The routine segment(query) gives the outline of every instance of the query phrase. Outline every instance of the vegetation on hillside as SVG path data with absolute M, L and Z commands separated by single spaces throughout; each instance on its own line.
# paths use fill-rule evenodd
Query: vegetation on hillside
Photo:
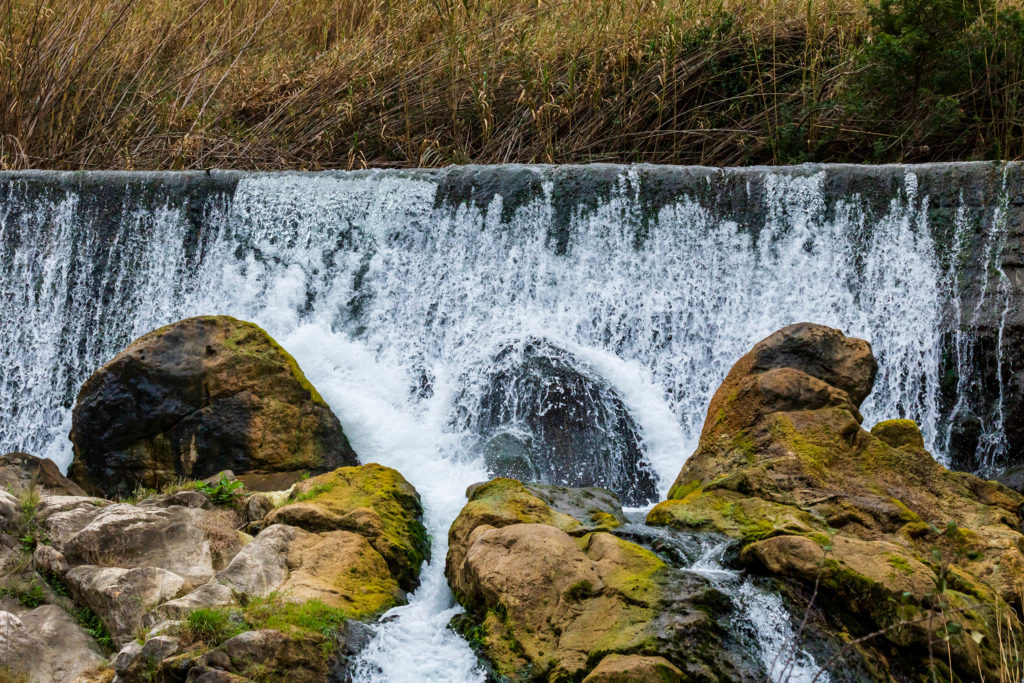
M 368 166 L 435 166 L 458 163 L 618 161 L 721 165 L 823 161 L 873 162 L 1024 158 L 1024 2 L 1018 0 L 816 0 L 92 0 L 0 0 L 0 168 L 348 168 Z

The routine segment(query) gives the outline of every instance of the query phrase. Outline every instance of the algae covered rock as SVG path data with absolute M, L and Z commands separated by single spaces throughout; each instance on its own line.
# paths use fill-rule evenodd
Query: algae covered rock
M 855 637 L 882 631 L 866 648 L 882 678 L 903 671 L 927 670 L 928 642 L 940 639 L 951 654 L 940 666 L 945 677 L 996 677 L 1000 664 L 996 622 L 1007 619 L 1020 626 L 1009 607 L 1019 602 L 1018 583 L 1024 569 L 1024 541 L 1019 514 L 1024 497 L 998 484 L 945 469 L 925 451 L 922 436 L 913 421 L 897 420 L 881 423 L 869 433 L 862 428 L 858 408 L 870 389 L 875 367 L 868 343 L 821 326 L 802 324 L 782 329 L 759 343 L 734 366 L 712 400 L 697 450 L 686 462 L 668 497 L 648 514 L 648 523 L 684 530 L 715 531 L 740 539 L 739 559 L 749 567 L 777 577 L 798 593 L 818 584 L 817 600 L 845 632 Z
M 69 471 L 70 478 L 89 491 L 109 496 L 127 494 L 140 486 L 158 488 L 179 478 L 202 478 L 226 469 L 240 474 L 304 470 L 323 471 L 358 462 L 335 415 L 303 374 L 294 359 L 257 325 L 225 316 L 206 316 L 183 320 L 144 335 L 93 374 L 81 388 L 73 411 L 71 437 L 75 456 Z
M 341 609 L 350 619 L 372 619 L 406 600 L 405 593 L 417 586 L 420 568 L 429 551 L 418 492 L 395 470 L 375 464 L 344 468 L 299 482 L 288 492 L 254 494 L 246 506 L 247 514 L 264 515 L 246 527 L 257 535 L 234 556 L 230 563 L 204 584 L 155 608 L 151 621 L 162 618 L 181 619 L 199 608 L 236 608 L 250 598 L 267 598 L 275 594 L 287 604 L 317 601 L 333 609 Z
M 578 504 L 581 492 L 548 487 L 540 493 L 515 480 L 499 479 L 469 488 L 469 501 L 450 529 L 446 575 L 457 597 L 468 611 L 457 626 L 471 635 L 498 675 L 514 680 L 576 680 L 588 674 L 608 653 L 642 654 L 660 658 L 686 673 L 688 681 L 742 680 L 753 667 L 740 667 L 718 644 L 722 634 L 715 615 L 727 611 L 725 598 L 699 577 L 675 570 L 650 550 L 610 533 L 622 524 L 621 510 L 601 509 L 607 498 L 580 519 L 557 509 L 544 500 L 570 501 L 575 511 L 586 510 Z
M 681 683 L 687 679 L 680 670 L 662 657 L 646 657 L 635 655 L 620 655 L 612 654 L 603 658 L 598 666 L 584 679 L 584 683 L 638 683 L 642 682 L 661 683 Z
M 354 467 L 345 467 L 299 482 L 291 491 L 288 502 L 268 514 L 261 525 L 288 524 L 316 532 L 347 530 L 362 535 L 383 558 L 403 589 L 412 590 L 417 586 L 420 567 L 429 554 L 429 542 L 422 521 L 422 506 L 416 489 L 396 470 L 376 464 Z

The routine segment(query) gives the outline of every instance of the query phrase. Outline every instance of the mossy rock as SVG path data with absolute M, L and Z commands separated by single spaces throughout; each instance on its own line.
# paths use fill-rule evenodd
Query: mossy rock
M 75 455 L 69 471 L 70 478 L 90 492 L 108 496 L 125 495 L 140 487 L 157 489 L 178 479 L 203 478 L 227 469 L 239 474 L 308 470 L 319 472 L 358 462 L 336 416 L 302 372 L 294 359 L 257 325 L 225 316 L 203 316 L 180 321 L 143 335 L 96 372 L 82 386 L 73 411 L 71 435 Z
M 700 578 L 674 569 L 649 549 L 613 535 L 624 519 L 608 492 L 542 487 L 502 478 L 471 487 L 467 493 L 470 499 L 450 529 L 446 574 L 458 600 L 468 609 L 460 627 L 501 677 L 510 680 L 580 680 L 610 653 L 662 656 L 674 666 L 686 669 L 693 661 L 714 674 L 710 680 L 743 680 L 734 661 L 720 646 L 721 633 L 716 618 L 728 602 Z
M 910 448 L 923 451 L 925 447 L 923 436 L 916 422 L 908 419 L 894 419 L 877 423 L 871 430 L 871 435 L 879 439 L 894 448 Z
M 361 535 L 346 531 L 333 531 L 319 534 L 306 534 L 296 539 L 288 549 L 289 575 L 278 589 L 288 602 L 306 603 L 310 601 L 320 601 L 329 607 L 342 610 L 347 617 L 358 620 L 373 619 L 393 607 L 405 603 L 405 597 L 382 555 Z
M 1024 542 L 1020 514 L 1024 497 L 998 484 L 944 468 L 925 449 L 920 431 L 911 420 L 889 420 L 864 431 L 859 408 L 872 382 L 874 362 L 866 342 L 843 337 L 837 330 L 802 324 L 772 334 L 736 363 L 713 398 L 697 450 L 685 463 L 666 500 L 649 512 L 648 523 L 686 530 L 717 531 L 739 540 L 739 557 L 755 570 L 777 577 L 798 594 L 814 592 L 839 633 L 860 636 L 879 630 L 886 644 L 872 647 L 881 660 L 867 667 L 906 673 L 919 670 L 929 642 L 947 634 L 914 628 L 889 629 L 910 619 L 945 625 L 941 607 L 954 595 L 974 601 L 972 611 L 1002 612 L 1014 630 L 1024 627 L 1007 607 L 1019 603 L 1019 577 L 1024 574 Z M 999 678 L 999 634 L 993 621 L 965 617 L 962 632 L 974 631 L 957 639 L 962 658 L 952 657 L 955 675 L 966 680 L 979 676 Z
M 648 515 L 647 523 L 654 526 L 667 526 L 678 530 L 716 532 L 748 542 L 752 542 L 780 534 L 808 533 L 820 526 L 808 513 L 794 506 L 780 504 L 758 498 L 744 496 L 735 492 L 723 489 L 709 491 L 693 490 L 681 500 L 667 500 L 655 506 Z
M 417 491 L 397 470 L 373 463 L 361 466 L 345 467 L 299 482 L 294 486 L 286 504 L 271 512 L 264 521 L 265 525 L 283 523 L 318 532 L 343 529 L 363 535 L 382 556 L 401 587 L 409 592 L 417 586 L 420 568 L 429 555 L 430 544 L 422 519 L 422 506 Z

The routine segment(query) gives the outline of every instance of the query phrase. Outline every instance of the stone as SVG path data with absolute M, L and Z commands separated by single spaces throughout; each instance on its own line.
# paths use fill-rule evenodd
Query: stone
M 76 601 L 87 606 L 103 620 L 115 644 L 119 647 L 132 640 L 143 623 L 145 615 L 153 608 L 166 601 L 177 597 L 185 583 L 183 578 L 166 570 L 154 567 L 138 567 L 130 569 L 84 565 L 72 568 L 65 574 L 64 579 Z
M 32 680 L 45 681 L 71 681 L 84 672 L 102 665 L 105 661 L 94 641 L 64 610 L 55 605 L 41 605 L 19 618 L 8 612 L 0 612 L 0 652 L 4 652 L 4 661 L 13 669 L 12 673 L 24 673 Z
M 663 656 L 675 666 L 697 662 L 713 675 L 707 680 L 754 680 L 743 672 L 756 670 L 756 665 L 743 665 L 731 654 L 714 644 L 723 637 L 718 622 L 726 600 L 698 576 L 673 569 L 651 551 L 606 531 L 620 526 L 617 516 L 608 511 L 584 522 L 555 509 L 520 482 L 501 478 L 469 488 L 470 499 L 450 529 L 446 575 L 456 597 L 467 610 L 461 628 L 472 631 L 498 676 L 513 680 L 578 680 L 586 676 L 604 654 L 643 652 Z M 549 500 L 575 501 L 585 497 L 580 492 L 548 490 Z M 609 492 L 605 502 L 616 500 Z
M 139 502 L 138 505 L 144 507 L 155 507 L 166 508 L 176 506 L 190 508 L 210 510 L 214 507 L 207 495 L 197 490 L 183 490 L 168 494 L 145 499 Z
M 69 568 L 67 561 L 63 554 L 50 545 L 44 544 L 39 544 L 35 549 L 33 553 L 33 566 L 37 572 L 46 573 L 59 577 L 63 577 Z
M 144 335 L 93 374 L 81 387 L 72 415 L 73 460 L 68 476 L 88 491 L 106 496 L 127 495 L 139 486 L 157 489 L 180 478 L 202 478 L 228 468 L 238 474 L 304 470 L 323 471 L 358 462 L 335 415 L 302 373 L 294 359 L 256 325 L 225 316 L 206 316 L 182 320 Z
M 160 635 L 148 638 L 142 647 L 140 653 L 142 657 L 152 660 L 161 660 L 172 655 L 177 653 L 181 647 L 180 641 L 174 637 L 166 635 Z
M 896 419 L 881 422 L 872 427 L 870 431 L 871 435 L 879 439 L 894 448 L 908 448 L 920 451 L 925 451 L 925 444 L 920 429 L 914 421 L 903 419 Z
M 303 531 L 297 528 L 279 524 L 265 529 L 251 542 L 242 548 L 226 567 L 215 575 L 211 580 L 182 597 L 165 602 L 152 612 L 149 620 L 153 622 L 163 618 L 182 618 L 195 609 L 233 605 L 236 594 L 263 598 L 278 589 L 288 576 L 288 555 L 291 544 Z
M 124 676 L 131 670 L 132 666 L 141 655 L 143 644 L 133 639 L 124 645 L 114 657 L 111 662 L 117 674 Z
M 755 345 L 751 351 L 736 363 L 729 374 L 732 378 L 763 373 L 774 369 L 789 368 L 800 371 L 848 394 L 854 405 L 858 407 L 871 391 L 877 371 L 877 364 L 866 341 L 846 336 L 839 330 L 811 323 L 797 323 L 781 329 Z M 722 386 L 731 384 L 728 377 Z
M 384 559 L 362 535 L 345 531 L 314 533 L 283 524 L 275 524 L 265 529 L 236 555 L 230 564 L 205 584 L 179 598 L 167 601 L 151 612 L 149 619 L 152 623 L 165 618 L 182 618 L 197 608 L 224 607 L 236 604 L 237 596 L 266 597 L 276 592 L 288 602 L 320 601 L 331 607 L 343 608 L 348 616 L 355 619 L 372 618 L 405 601 L 404 595 Z
M 422 521 L 422 506 L 416 489 L 397 471 L 377 464 L 368 464 L 357 467 L 346 467 L 302 481 L 294 486 L 285 505 L 270 512 L 263 521 L 265 525 L 282 524 L 297 526 L 313 532 L 345 530 L 363 535 L 383 557 L 402 588 L 408 592 L 416 588 L 421 565 L 429 557 L 429 544 Z
M 92 521 L 110 502 L 98 498 L 74 496 L 43 496 L 37 506 L 36 521 L 43 527 L 50 543 L 59 548 Z
M 189 673 L 189 680 L 199 681 L 210 674 L 211 667 L 215 666 L 229 674 L 242 674 L 256 667 L 267 680 L 288 680 L 297 683 L 318 683 L 329 679 L 328 660 L 324 653 L 325 638 L 309 632 L 297 633 L 284 633 L 271 628 L 244 632 L 227 640 L 216 649 L 196 659 Z M 194 679 L 193 672 L 203 673 Z M 241 680 L 234 678 L 222 680 Z
M 214 552 L 211 548 L 213 542 L 235 544 L 233 551 L 242 546 L 234 531 L 217 512 L 178 506 L 164 508 L 153 506 L 112 504 L 95 511 L 89 510 L 89 521 L 68 539 L 54 542 L 71 564 L 89 564 L 118 567 L 158 567 L 174 573 L 184 578 L 187 588 L 205 583 L 216 572 Z M 52 517 L 46 517 L 43 525 L 49 530 L 54 528 Z M 232 548 L 221 548 L 222 562 L 224 554 L 233 555 Z
M 0 528 L 7 530 L 11 530 L 19 522 L 21 515 L 19 502 L 17 497 L 6 491 L 0 489 Z
M 858 409 L 871 387 L 875 366 L 867 341 L 847 338 L 831 328 L 804 323 L 782 329 L 761 342 L 736 363 L 712 399 L 697 449 L 686 461 L 668 496 L 648 513 L 647 523 L 689 532 L 714 531 L 737 539 L 739 563 L 784 582 L 791 593 L 808 595 L 817 588 L 818 600 L 830 607 L 825 617 L 842 640 L 881 631 L 883 644 L 868 649 L 850 646 L 871 669 L 910 673 L 928 669 L 922 655 L 950 618 L 962 632 L 979 635 L 945 639 L 956 678 L 998 677 L 1000 658 L 994 615 L 1019 600 L 1017 586 L 1024 567 L 1024 536 L 1021 532 L 1023 496 L 999 484 L 945 469 L 925 449 L 920 431 L 911 420 L 889 420 L 865 432 Z M 943 603 L 956 610 L 927 618 L 936 603 L 936 568 L 944 571 Z M 923 615 L 914 628 L 894 629 L 910 615 Z
M 621 655 L 613 654 L 604 657 L 595 669 L 584 679 L 584 683 L 682 683 L 688 679 L 680 669 L 662 657 L 647 657 L 639 655 Z
M 15 492 L 35 486 L 44 495 L 60 495 L 83 496 L 87 493 L 79 486 L 62 474 L 53 460 L 40 458 L 25 453 L 13 452 L 0 457 L 0 487 Z
M 276 508 L 276 501 L 270 496 L 264 493 L 256 493 L 248 497 L 246 505 L 246 520 L 249 522 L 257 522 L 263 519 Z
M 489 361 L 493 371 L 483 380 L 477 405 L 470 410 L 467 427 L 480 436 L 479 449 L 485 460 L 490 475 L 571 487 L 599 487 L 611 490 L 627 505 L 643 505 L 657 498 L 656 477 L 642 449 L 639 428 L 616 390 L 596 372 L 575 356 L 543 339 L 530 337 L 507 344 L 499 349 Z
M 388 609 L 405 602 L 403 592 L 390 572 L 384 559 L 362 535 L 346 531 L 336 531 L 319 534 L 302 534 L 290 545 L 288 555 L 289 575 L 279 589 L 286 600 L 293 602 L 320 601 L 329 606 L 343 609 L 348 617 L 355 619 L 366 619 L 378 616 Z

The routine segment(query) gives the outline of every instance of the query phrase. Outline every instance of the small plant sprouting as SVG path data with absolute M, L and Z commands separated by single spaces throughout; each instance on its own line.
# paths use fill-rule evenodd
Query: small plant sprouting
M 244 488 L 243 482 L 236 480 L 229 479 L 226 474 L 222 474 L 216 484 L 204 483 L 197 486 L 196 489 L 208 496 L 213 503 L 217 505 L 233 505 L 241 494 L 240 489 Z

